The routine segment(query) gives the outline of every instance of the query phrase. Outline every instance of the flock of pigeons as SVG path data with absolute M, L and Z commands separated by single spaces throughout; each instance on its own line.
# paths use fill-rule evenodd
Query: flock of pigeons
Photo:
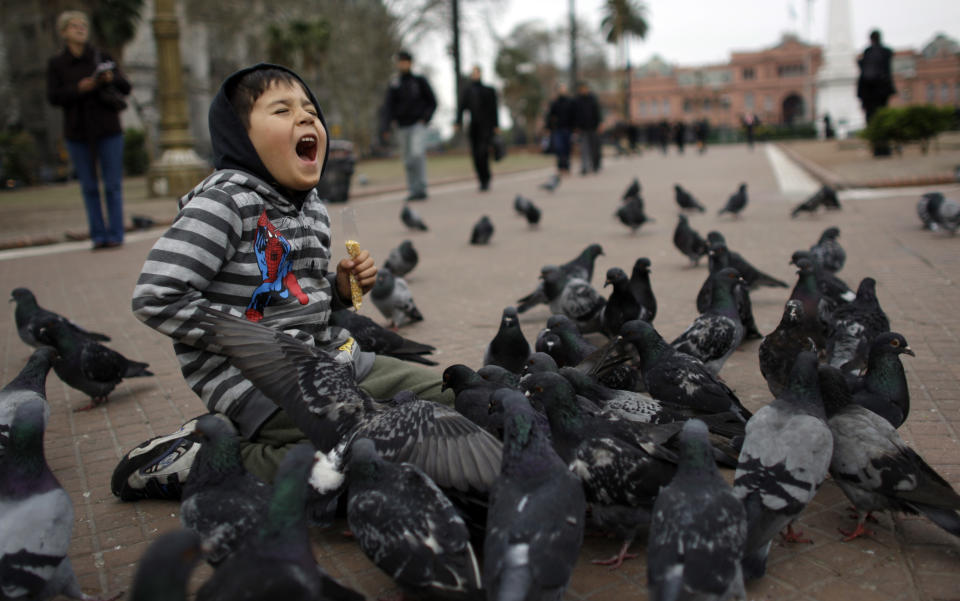
M 405 592 L 426 599 L 475 600 L 562 599 L 588 526 L 611 534 L 623 543 L 615 556 L 594 561 L 615 568 L 628 559 L 633 540 L 645 534 L 651 599 L 745 599 L 744 581 L 763 577 L 771 542 L 779 535 L 789 542 L 806 540 L 792 526 L 829 474 L 851 501 L 858 519 L 844 541 L 868 534 L 867 520 L 874 511 L 918 513 L 960 537 L 960 496 L 896 432 L 909 416 L 909 392 L 900 356 L 913 353 L 903 336 L 891 330 L 869 277 L 853 292 L 837 275 L 847 259 L 836 228 L 827 228 L 816 244 L 791 256 L 798 274 L 777 329 L 763 337 L 753 318 L 749 293 L 760 286 L 790 289 L 790 285 L 758 270 L 713 231 L 704 240 L 683 214 L 706 209 L 678 185 L 675 191 L 680 213 L 673 243 L 695 265 L 706 256 L 710 271 L 696 299 L 700 315 L 670 343 L 652 326 L 658 310 L 647 257 L 638 258 L 629 274 L 615 266 L 605 273 L 606 297 L 590 283 L 601 245 L 592 243 L 568 263 L 544 266 L 536 288 L 503 311 L 499 331 L 488 344 L 480 370 L 459 363 L 443 370 L 443 386 L 456 394 L 453 408 L 400 392 L 394 399 L 372 399 L 354 382 L 351 370 L 312 346 L 259 324 L 209 309 L 203 318 L 205 333 L 262 392 L 279 404 L 310 441 L 289 451 L 271 485 L 245 472 L 240 454 L 241 438 L 229 421 L 212 413 L 196 419 L 190 437 L 201 444 L 183 491 L 180 530 L 163 534 L 145 551 L 134 579 L 130 599 L 185 599 L 188 576 L 201 558 L 217 568 L 196 594 L 196 599 L 364 599 L 326 574 L 313 557 L 306 525 L 327 524 L 342 510 L 361 550 Z M 101 344 L 110 340 L 39 306 L 31 292 L 19 287 L 12 292 L 18 333 L 35 350 L 21 373 L 0 392 L 0 599 L 47 599 L 59 594 L 84 600 L 67 557 L 73 522 L 73 505 L 44 460 L 45 382 L 50 368 L 99 406 L 122 378 L 152 375 L 145 364 L 132 362 Z M 393 329 L 350 311 L 335 312 L 331 321 L 350 330 L 365 349 L 431 365 L 433 347 L 403 338 L 395 328 L 422 318 L 402 277 L 417 266 L 417 253 L 409 239 L 391 251 L 372 291 L 373 301 Z M 727 357 L 750 338 L 761 338 L 758 364 L 775 400 L 752 414 L 720 376 Z M 957 214 L 943 198 L 924 197 L 918 210 L 927 223 L 953 231 Z M 638 180 L 625 192 L 618 216 L 633 230 L 646 221 Z M 553 313 L 531 347 L 519 326 L 519 314 L 543 303 Z M 825 188 L 792 213 L 840 206 Z M 738 217 L 748 200 L 742 184 L 721 211 Z M 541 213 L 528 198 L 517 197 L 515 207 L 534 227 Z M 734 469 L 732 487 L 720 474 L 718 466 Z M 487 225 L 471 237 L 489 240 L 493 225 Z

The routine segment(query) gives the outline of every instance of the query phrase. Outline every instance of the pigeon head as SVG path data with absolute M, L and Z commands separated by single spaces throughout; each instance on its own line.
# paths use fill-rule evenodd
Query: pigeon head
M 835 227 L 829 227 L 823 231 L 819 240 L 819 244 L 829 240 L 835 240 L 839 237 L 840 233 L 839 228 Z
M 526 375 L 530 375 L 542 373 L 555 372 L 559 371 L 558 365 L 551 355 L 544 352 L 535 352 L 528 357 L 523 373 Z
M 741 277 L 739 271 L 732 267 L 724 267 L 724 268 L 711 275 L 717 285 L 728 290 L 737 284 L 746 285 L 746 281 Z
M 620 338 L 634 345 L 641 359 L 643 369 L 648 368 L 652 362 L 656 361 L 666 349 L 667 345 L 661 336 L 650 323 L 642 320 L 631 320 L 622 325 L 620 332 Z
M 455 364 L 446 368 L 442 374 L 442 390 L 452 389 L 457 394 L 472 384 L 479 382 L 481 378 L 474 370 L 467 366 L 462 364 Z
M 385 267 L 381 267 L 377 272 L 377 274 L 374 285 L 371 291 L 372 296 L 380 299 L 389 297 L 393 290 L 395 283 L 395 277 L 391 271 Z
M 550 330 L 561 331 L 578 331 L 574 322 L 568 317 L 562 314 L 554 314 L 546 321 L 546 328 Z
M 708 244 L 712 245 L 717 244 L 722 245 L 726 245 L 725 237 L 719 232 L 714 230 L 715 231 L 710 231 L 707 235 L 707 240 Z
M 269 505 L 265 523 L 260 536 L 276 536 L 286 534 L 302 527 L 305 521 L 304 515 L 308 489 L 308 478 L 317 460 L 316 451 L 312 443 L 305 442 L 295 446 L 286 454 L 278 467 L 274 480 L 274 492 Z
M 826 415 L 830 417 L 848 405 L 854 403 L 853 398 L 846 381 L 846 377 L 840 369 L 829 365 L 818 365 L 818 381 Z
M 4 391 L 11 392 L 17 390 L 28 390 L 45 394 L 45 382 L 51 366 L 58 354 L 55 348 L 47 346 L 41 346 L 32 353 L 27 363 L 17 376 L 3 388 Z
M 894 332 L 881 333 L 871 342 L 870 354 L 878 353 L 897 354 L 906 354 L 911 356 L 915 356 L 915 352 L 910 348 L 906 340 L 901 334 Z
M 684 225 L 689 225 L 689 221 L 687 217 L 683 214 L 682 213 L 678 215 L 679 223 L 683 224 Z
M 716 464 L 712 447 L 709 441 L 709 431 L 707 425 L 700 419 L 693 418 L 686 421 L 679 435 L 680 452 L 679 467 L 680 471 L 707 472 L 716 472 Z
M 633 273 L 636 274 L 645 273 L 649 273 L 652 264 L 649 258 L 645 257 L 639 257 L 635 262 L 633 268 Z
M 398 248 L 400 252 L 401 257 L 410 262 L 416 262 L 418 258 L 418 255 L 411 240 L 408 239 L 401 242 Z
M 215 443 L 219 441 L 239 436 L 237 430 L 230 421 L 220 414 L 215 414 L 211 413 L 202 416 L 197 419 L 192 433 L 186 437 L 201 443 L 207 442 L 211 442 Z
M 535 350 L 538 352 L 542 352 L 548 354 L 562 345 L 562 341 L 559 335 L 553 332 L 546 331 L 537 338 Z
M 516 387 L 519 381 L 518 375 L 498 365 L 490 364 L 482 367 L 475 372 L 483 379 L 488 382 L 506 387 Z
M 798 265 L 800 260 L 804 259 L 808 261 L 813 262 L 813 257 L 809 251 L 801 250 L 796 250 L 791 256 L 790 264 L 794 265 Z
M 582 251 L 581 256 L 589 260 L 593 261 L 596 257 L 600 255 L 605 255 L 601 244 L 593 243 L 588 246 Z
M 521 388 L 525 393 L 531 404 L 535 407 L 542 406 L 550 422 L 552 431 L 563 431 L 575 427 L 579 424 L 581 416 L 574 389 L 568 381 L 558 373 L 546 372 L 527 376 L 521 382 Z
M 35 296 L 29 289 L 23 287 L 19 287 L 12 290 L 10 302 L 16 302 L 18 306 L 36 306 L 37 302 Z
M 558 268 L 551 266 L 543 268 L 540 276 L 543 281 L 544 291 L 548 298 L 556 298 L 562 292 L 567 276 Z
M 196 565 L 202 557 L 202 544 L 200 535 L 190 529 L 178 529 L 164 534 L 157 538 L 144 553 L 139 562 L 129 597 L 131 599 L 148 599 L 163 598 L 167 599 L 186 598 L 186 591 L 189 577 Z
M 505 328 L 519 328 L 519 318 L 517 310 L 513 305 L 503 308 L 500 326 L 501 330 Z
M 624 286 L 628 284 L 629 278 L 623 270 L 617 267 L 613 267 L 607 270 L 604 287 L 611 285 L 616 289 L 620 286 Z
M 45 425 L 45 401 L 39 397 L 32 397 L 19 404 L 15 411 L 7 433 L 3 454 L 0 454 L 0 473 L 17 471 L 20 478 L 10 480 L 34 480 L 45 473 L 49 474 L 44 457 L 43 441 Z M 7 496 L 7 491 L 0 490 L 0 497 Z M 3 483 L 0 478 L 0 487 Z
M 866 301 L 872 301 L 876 300 L 876 280 L 871 277 L 866 277 L 859 284 L 856 295 L 856 300 L 861 302 Z
M 504 440 L 505 446 L 515 445 L 522 448 L 529 445 L 536 435 L 536 412 L 522 392 L 504 388 L 496 391 L 492 394 L 490 402 L 492 406 L 497 406 L 501 408 L 505 416 L 504 425 Z
M 682 187 L 678 184 L 676 184 L 675 183 L 674 188 L 676 192 L 680 192 L 682 191 Z
M 797 355 L 789 377 L 787 385 L 781 396 L 788 401 L 805 405 L 809 410 L 809 406 L 818 407 L 822 412 L 822 401 L 819 388 L 818 375 L 818 360 L 815 353 L 808 351 L 803 351 Z
M 351 483 L 360 482 L 373 482 L 380 478 L 383 461 L 378 452 L 373 441 L 367 438 L 358 438 L 351 446 L 349 464 L 348 479 Z
M 813 263 L 810 259 L 806 258 L 801 258 L 796 261 L 797 273 L 803 275 L 810 274 L 814 274 L 814 267 Z

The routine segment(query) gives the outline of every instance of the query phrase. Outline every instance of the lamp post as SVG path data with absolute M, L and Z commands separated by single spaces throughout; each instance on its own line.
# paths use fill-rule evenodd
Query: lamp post
M 189 117 L 183 84 L 181 59 L 179 43 L 179 28 L 175 10 L 175 0 L 156 0 L 153 26 L 157 49 L 157 84 L 160 112 L 159 141 L 161 155 L 151 166 L 148 175 L 148 189 L 151 196 L 181 196 L 189 191 L 210 172 L 210 168 L 193 150 L 193 139 L 189 130 Z

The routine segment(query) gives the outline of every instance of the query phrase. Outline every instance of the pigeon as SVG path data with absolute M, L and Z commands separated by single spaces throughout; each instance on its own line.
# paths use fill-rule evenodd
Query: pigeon
M 638 198 L 634 198 L 629 200 L 617 209 L 615 216 L 634 233 L 644 224 L 648 222 L 653 222 L 654 220 L 647 217 L 644 210 L 643 201 Z
M 713 279 L 711 302 L 707 310 L 700 314 L 671 345 L 678 351 L 692 356 L 700 360 L 711 373 L 717 375 L 729 356 L 738 348 L 744 337 L 744 328 L 739 315 L 734 297 L 733 286 L 738 283 L 744 283 L 735 268 L 727 267 L 709 276 Z
M 895 428 L 899 428 L 907 419 L 910 408 L 909 390 L 901 361 L 899 355 L 904 354 L 916 356 L 901 333 L 887 332 L 878 335 L 871 342 L 866 372 L 862 377 L 853 377 L 850 382 L 854 402 L 885 418 Z
M 483 600 L 480 568 L 472 546 L 467 526 L 454 505 L 423 471 L 411 463 L 395 463 L 382 460 L 372 440 L 361 438 L 352 443 L 347 476 L 348 486 L 347 519 L 350 530 L 365 555 L 409 594 L 425 599 L 462 600 Z
M 377 274 L 374 286 L 371 292 L 372 302 L 384 317 L 389 320 L 388 327 L 394 330 L 402 326 L 421 321 L 423 317 L 416 305 L 406 281 L 402 278 L 393 274 L 387 269 L 380 269 Z
M 504 446 L 500 475 L 492 491 L 484 544 L 483 583 L 488 599 L 545 600 L 562 598 L 577 560 L 584 534 L 586 501 L 583 487 L 551 445 L 549 430 L 520 392 L 502 390 L 494 395 L 504 411 Z
M 611 285 L 613 289 L 603 308 L 601 319 L 601 331 L 609 337 L 614 339 L 618 334 L 623 324 L 628 321 L 641 318 L 641 308 L 639 303 L 630 288 L 630 279 L 624 271 L 617 267 L 611 267 L 607 272 L 604 287 Z
M 638 318 L 651 323 L 654 321 L 657 311 L 657 304 L 650 281 L 650 271 L 651 263 L 649 259 L 645 257 L 640 257 L 635 261 L 630 278 L 630 289 L 640 306 L 640 312 Z
M 746 580 L 764 576 L 769 550 L 773 537 L 786 527 L 785 540 L 793 542 L 803 542 L 802 533 L 793 531 L 790 525 L 812 499 L 828 472 L 833 448 L 833 438 L 827 423 L 819 388 L 816 354 L 803 352 L 796 357 L 787 386 L 775 400 L 758 411 L 748 422 L 738 465 L 734 477 L 733 492 L 743 503 L 747 513 L 748 533 L 743 562 L 743 570 Z
M 810 261 L 813 267 L 814 276 L 823 297 L 830 302 L 833 307 L 841 306 L 854 300 L 856 295 L 843 280 L 830 271 L 824 269 L 818 258 L 812 252 L 799 250 L 792 254 L 790 263 L 796 265 L 800 259 L 804 258 Z
M 498 365 L 518 375 L 523 369 L 525 363 L 531 352 L 530 347 L 520 327 L 518 314 L 515 307 L 509 306 L 503 310 L 498 332 L 488 345 L 485 351 L 483 365 Z
M 251 541 L 230 555 L 198 590 L 196 597 L 197 601 L 224 601 L 238 599 L 254 599 L 281 598 L 292 601 L 317 599 L 343 601 L 363 601 L 364 596 L 339 584 L 321 569 L 314 557 L 307 529 L 305 509 L 309 487 L 308 477 L 317 459 L 312 445 L 306 442 L 297 445 L 288 452 L 279 466 L 274 483 L 274 489 L 263 524 Z
M 689 413 L 684 414 L 684 408 L 668 404 L 654 399 L 646 394 L 626 390 L 612 389 L 597 381 L 589 375 L 571 367 L 560 367 L 557 372 L 570 383 L 577 395 L 584 397 L 600 406 L 602 413 L 613 415 L 631 421 L 654 424 L 674 423 L 689 417 Z
M 12 290 L 10 302 L 16 302 L 14 318 L 19 336 L 24 343 L 35 348 L 42 345 L 52 345 L 52 341 L 46 336 L 42 335 L 41 330 L 52 322 L 61 322 L 79 336 L 102 342 L 110 341 L 110 337 L 102 334 L 85 330 L 57 313 L 45 309 L 39 306 L 34 295 L 29 289 L 21 287 Z
M 635 177 L 625 191 L 621 197 L 624 202 L 628 201 L 634 198 L 640 198 L 641 190 L 641 186 L 638 178 Z
M 85 336 L 78 334 L 67 322 L 53 321 L 46 324 L 42 330 L 41 336 L 48 338 L 57 350 L 57 356 L 53 364 L 54 371 L 63 382 L 91 397 L 91 403 L 78 411 L 89 410 L 107 403 L 109 393 L 125 378 L 145 377 L 155 375 L 147 369 L 149 364 L 130 360 L 119 353 Z
M 485 215 L 473 226 L 470 239 L 470 244 L 475 245 L 484 245 L 488 244 L 494 232 L 494 227 L 489 217 Z
M 50 410 L 46 402 L 46 390 L 45 385 L 52 363 L 55 359 L 56 352 L 52 347 L 40 346 L 31 355 L 26 364 L 15 378 L 0 390 L 0 455 L 2 455 L 13 418 L 18 407 L 23 404 L 37 400 L 42 401 L 44 408 L 44 425 L 48 422 Z
M 188 581 L 193 570 L 202 556 L 202 544 L 200 536 L 191 530 L 177 529 L 162 534 L 154 540 L 140 558 L 128 598 L 131 601 L 186 601 Z
M 463 364 L 453 364 L 444 370 L 442 376 L 442 390 L 451 390 L 455 393 L 454 409 L 474 423 L 499 439 L 502 435 L 502 414 L 490 413 L 490 398 L 493 392 L 503 386 L 484 379 L 478 372 Z
M 367 317 L 349 309 L 341 309 L 331 313 L 329 324 L 347 329 L 363 350 L 425 365 L 437 365 L 437 362 L 425 357 L 435 351 L 435 347 L 408 339 L 395 332 L 384 327 Z
M 724 268 L 731 267 L 730 263 L 731 255 L 723 244 L 712 244 L 710 248 L 709 259 L 709 274 L 698 293 L 696 300 L 697 310 L 702 313 L 708 309 L 712 300 L 714 280 L 711 276 Z M 744 328 L 744 340 L 761 339 L 762 335 L 759 331 L 752 310 L 752 302 L 750 298 L 748 286 L 744 283 L 736 282 L 733 289 L 734 298 L 739 316 Z
M 578 278 L 565 279 L 562 273 L 558 271 L 553 271 L 544 275 L 544 289 L 546 296 L 553 299 L 549 304 L 552 314 L 564 314 L 571 319 L 582 333 L 587 333 L 600 331 L 603 310 L 607 300 L 585 280 Z
M 240 450 L 244 440 L 225 416 L 209 413 L 198 418 L 188 438 L 200 444 L 183 489 L 180 517 L 182 526 L 198 533 L 203 539 L 205 559 L 212 565 L 216 566 L 254 535 L 264 519 L 272 493 L 271 487 L 248 472 L 243 465 Z
M 833 479 L 852 503 L 857 514 L 857 523 L 853 529 L 842 532 L 845 542 L 870 533 L 865 524 L 873 511 L 897 511 L 909 514 L 922 514 L 951 534 L 960 537 L 960 495 L 901 438 L 896 430 L 887 420 L 855 403 L 846 387 L 843 374 L 837 369 L 822 365 L 819 374 L 828 423 L 834 440 L 830 472 Z
M 743 258 L 740 254 L 729 249 L 723 236 L 719 232 L 713 231 L 708 233 L 708 245 L 712 259 L 715 252 L 720 259 L 722 266 L 727 266 L 735 268 L 746 282 L 751 290 L 755 289 L 761 286 L 789 288 L 788 284 L 759 270 Z
M 546 182 L 540 184 L 539 188 L 552 192 L 560 185 L 561 179 L 558 174 L 551 174 L 551 175 Z
M 705 207 L 696 200 L 688 191 L 684 189 L 678 184 L 674 185 L 675 195 L 675 201 L 682 211 L 696 211 L 702 213 L 706 211 Z
M 655 399 L 667 401 L 709 414 L 733 412 L 745 423 L 751 415 L 731 389 L 710 372 L 701 361 L 671 347 L 649 323 L 638 320 L 626 323 L 621 330 L 621 338 L 635 347 L 640 356 L 640 366 L 647 391 Z
M 532 200 L 526 198 L 519 194 L 515 197 L 514 204 L 514 208 L 516 212 L 525 217 L 528 223 L 531 227 L 535 226 L 539 223 L 542 213 L 540 209 L 534 204 Z
M 604 253 L 601 245 L 594 243 L 589 245 L 576 257 L 563 265 L 557 266 L 548 265 L 541 268 L 541 281 L 543 278 L 545 271 L 559 270 L 567 277 L 575 277 L 591 282 L 596 258 Z M 539 304 L 548 304 L 553 299 L 547 296 L 543 289 L 542 280 L 534 291 L 518 300 L 517 305 L 518 312 L 522 313 Z
M 285 411 L 293 422 L 326 458 L 321 466 L 327 471 L 317 475 L 330 478 L 313 486 L 322 494 L 342 487 L 342 463 L 353 439 L 362 436 L 372 439 L 385 460 L 412 462 L 425 471 L 442 489 L 486 493 L 495 480 L 500 460 L 500 442 L 450 407 L 418 398 L 402 404 L 375 401 L 356 383 L 352 365 L 339 362 L 322 350 L 274 329 L 204 307 L 199 318 L 207 340 L 214 342 L 247 379 Z
M 408 205 L 405 204 L 401 210 L 400 217 L 404 225 L 413 230 L 424 231 L 428 231 L 428 228 L 418 213 Z
M 682 214 L 678 216 L 678 223 L 674 231 L 673 241 L 676 248 L 690 260 L 692 266 L 698 266 L 701 258 L 707 255 L 708 249 L 706 241 L 689 224 L 688 218 Z
M 820 334 L 819 328 L 812 330 L 810 322 L 804 319 L 803 304 L 798 300 L 787 300 L 781 320 L 776 329 L 764 337 L 759 347 L 759 362 L 760 370 L 771 392 L 775 397 L 781 394 L 787 384 L 790 372 L 798 354 L 805 351 L 817 353 L 822 349 L 818 347 L 816 341 Z
M 939 230 L 939 225 L 934 221 L 933 212 L 937 210 L 939 206 L 944 200 L 944 196 L 938 192 L 930 192 L 922 195 L 918 201 L 916 207 L 917 213 L 922 223 L 923 229 L 934 231 Z
M 741 183 L 737 191 L 729 197 L 725 205 L 718 213 L 718 216 L 728 212 L 736 218 L 739 218 L 741 212 L 747 204 L 748 200 L 745 182 Z
M 583 338 L 575 323 L 565 314 L 552 315 L 547 321 L 546 327 L 538 336 L 535 346 L 535 351 L 544 352 L 551 356 L 560 367 L 578 365 L 588 356 L 595 352 L 598 348 Z
M 945 197 L 941 192 L 932 192 L 923 195 L 917 205 L 917 211 L 925 228 L 934 231 L 945 229 L 953 236 L 960 225 L 960 203 Z
M 817 281 L 812 261 L 802 258 L 797 261 L 797 269 L 798 279 L 791 293 L 790 300 L 798 300 L 803 306 L 803 318 L 809 332 L 813 335 L 817 348 L 826 348 L 826 324 L 830 322 L 833 309 L 832 302 L 823 297 Z
M 386 260 L 384 261 L 383 266 L 391 271 L 395 276 L 404 277 L 409 273 L 417 266 L 419 258 L 418 254 L 411 240 L 404 240 L 396 247 L 391 249 Z
M 499 387 L 503 387 L 515 389 L 519 389 L 519 383 L 522 374 L 515 373 L 497 365 L 486 365 L 478 369 L 476 373 L 485 380 Z
M 876 281 L 869 277 L 863 279 L 858 287 L 856 296 L 852 302 L 838 307 L 833 312 L 826 346 L 826 350 L 829 364 L 847 372 L 857 372 L 866 366 L 871 342 L 879 335 L 890 330 L 889 320 L 880 305 L 876 295 Z
M 835 227 L 830 227 L 823 231 L 817 243 L 810 247 L 810 251 L 816 261 L 826 270 L 831 273 L 839 272 L 843 268 L 846 258 L 846 252 L 837 240 L 840 233 L 839 228 Z
M 661 490 L 653 506 L 647 550 L 647 573 L 650 598 L 654 600 L 679 599 L 717 600 L 746 599 L 741 562 L 747 537 L 747 518 L 743 506 L 718 471 L 714 461 L 706 424 L 698 419 L 691 419 L 684 426 L 680 436 L 681 448 L 677 472 L 671 482 Z
M 618 554 L 609 559 L 595 560 L 597 564 L 619 567 L 628 556 L 628 551 L 639 527 L 649 521 L 649 511 L 661 487 L 669 482 L 675 472 L 676 455 L 655 441 L 639 423 L 592 415 L 581 409 L 572 386 L 560 375 L 553 373 L 539 373 L 524 379 L 521 384 L 533 405 L 543 404 L 548 418 L 553 445 L 558 455 L 581 480 L 594 520 L 603 527 L 612 529 L 623 544 Z
M 829 186 L 825 185 L 809 198 L 795 207 L 791 212 L 791 218 L 795 218 L 801 213 L 806 212 L 814 215 L 821 206 L 828 210 L 839 210 L 841 207 L 835 190 Z
M 3 599 L 28 599 L 42 601 L 61 595 L 73 599 L 92 601 L 96 598 L 82 593 L 68 555 L 69 546 L 74 524 L 74 508 L 70 498 L 51 471 L 45 459 L 43 439 L 47 410 L 46 402 L 40 395 L 21 401 L 14 412 L 3 453 L 0 457 L 0 559 Z
M 153 217 L 145 215 L 131 215 L 131 221 L 132 225 L 135 230 L 146 230 L 156 226 L 156 221 Z

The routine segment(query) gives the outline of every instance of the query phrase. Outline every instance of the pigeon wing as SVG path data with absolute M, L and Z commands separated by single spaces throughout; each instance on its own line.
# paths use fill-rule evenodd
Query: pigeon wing
M 3 577 L 0 587 L 4 599 L 37 598 L 55 576 L 66 559 L 73 527 L 73 507 L 68 495 L 62 488 L 57 487 L 21 502 L 0 500 L 0 573 Z

